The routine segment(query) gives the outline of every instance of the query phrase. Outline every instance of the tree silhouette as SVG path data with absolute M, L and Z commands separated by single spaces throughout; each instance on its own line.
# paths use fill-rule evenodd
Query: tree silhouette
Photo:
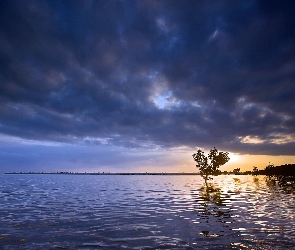
M 253 175 L 257 176 L 255 175 L 257 175 L 259 171 L 257 167 L 255 166 L 253 166 L 252 176 Z
M 273 175 L 274 173 L 275 168 L 274 164 L 269 162 L 270 163 L 266 166 L 265 171 L 266 175 Z
M 193 158 L 197 163 L 196 167 L 198 167 L 201 175 L 205 181 L 207 187 L 207 181 L 211 179 L 210 175 L 216 175 L 220 174 L 220 172 L 219 167 L 223 165 L 229 161 L 230 159 L 228 155 L 230 153 L 226 152 L 218 152 L 218 151 L 214 146 L 214 149 L 211 149 L 208 155 L 208 157 L 205 156 L 203 151 L 199 149 L 197 152 L 193 154 Z

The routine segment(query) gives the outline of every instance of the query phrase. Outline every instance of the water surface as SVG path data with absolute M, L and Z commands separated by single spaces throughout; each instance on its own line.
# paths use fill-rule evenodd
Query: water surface
M 117 176 L 99 175 L 95 176 L 79 175 L 0 175 L 0 249 L 162 249 L 295 249 L 295 231 L 294 186 L 292 182 L 281 183 L 276 180 L 266 180 L 264 176 L 221 176 L 215 177 L 213 182 L 206 187 L 200 176 Z

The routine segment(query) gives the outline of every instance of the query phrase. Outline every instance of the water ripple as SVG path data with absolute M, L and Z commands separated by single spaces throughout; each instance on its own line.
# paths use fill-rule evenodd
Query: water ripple
M 262 176 L 257 177 L 247 176 L 219 176 L 214 178 L 214 182 L 206 186 L 200 176 L 91 176 L 33 175 L 1 175 L 0 180 L 0 211 L 1 215 L 0 234 L 0 249 L 7 249 L 276 249 L 295 248 L 295 241 L 294 186 L 287 181 L 286 186 L 282 185 L 282 180 L 267 179 Z

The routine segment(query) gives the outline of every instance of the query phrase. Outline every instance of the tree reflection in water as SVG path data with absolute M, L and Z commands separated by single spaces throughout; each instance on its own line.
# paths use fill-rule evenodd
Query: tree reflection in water
M 265 177 L 266 183 L 269 188 L 273 190 L 276 189 L 280 190 L 287 194 L 294 193 L 295 193 L 295 176 L 289 176 L 277 175 L 273 175 L 271 176 L 267 176 Z
M 238 177 L 223 176 L 215 179 L 215 183 L 204 184 L 196 190 L 191 190 L 192 197 L 194 201 L 194 208 L 196 219 L 196 242 L 200 247 L 203 243 L 206 246 L 210 245 L 210 248 L 199 248 L 202 249 L 240 249 L 244 248 L 251 249 L 285 249 L 288 247 L 277 248 L 273 248 L 274 242 L 280 241 L 281 245 L 290 246 L 294 247 L 294 228 L 292 224 L 294 220 L 294 205 L 295 183 L 295 177 L 279 176 L 270 176 L 266 177 L 261 175 L 259 176 L 242 176 Z M 211 247 L 215 244 L 216 248 Z
M 227 233 L 225 231 L 229 230 L 229 224 L 232 223 L 231 218 L 230 212 L 228 207 L 226 207 L 226 200 L 227 196 L 222 193 L 221 188 L 217 187 L 212 183 L 206 183 L 200 188 L 198 193 L 192 193 L 194 198 L 197 203 L 196 204 L 195 210 L 199 218 L 199 222 L 203 224 L 200 225 L 200 235 L 208 237 L 218 237 L 222 236 Z
M 215 187 L 213 183 L 209 183 L 206 185 L 205 183 L 200 189 L 200 194 L 205 203 L 203 204 L 209 203 L 209 202 L 213 203 L 218 206 L 224 206 L 223 201 L 223 200 L 221 197 L 221 189 L 217 187 Z

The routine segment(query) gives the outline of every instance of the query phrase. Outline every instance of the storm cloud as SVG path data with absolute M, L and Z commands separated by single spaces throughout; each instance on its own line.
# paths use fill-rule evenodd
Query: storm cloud
M 182 147 L 215 147 L 234 152 L 251 154 L 294 155 L 295 149 L 295 3 L 290 1 L 111 1 L 0 1 L 0 134 L 29 140 L 76 144 L 112 145 L 128 148 L 152 149 L 156 147 L 167 149 Z

